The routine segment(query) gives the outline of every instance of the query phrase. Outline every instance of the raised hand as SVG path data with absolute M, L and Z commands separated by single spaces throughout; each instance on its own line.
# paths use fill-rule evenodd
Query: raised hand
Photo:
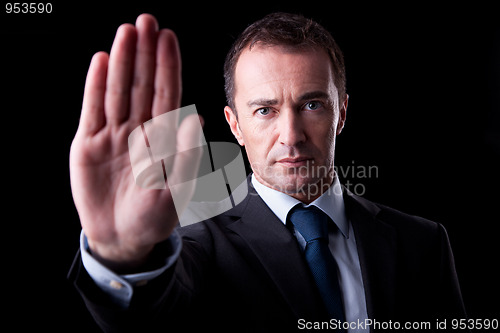
M 144 263 L 156 243 L 166 240 L 176 226 L 178 220 L 170 190 L 148 190 L 136 186 L 132 172 L 128 148 L 128 135 L 146 120 L 172 110 L 179 108 L 181 93 L 181 67 L 179 47 L 174 32 L 165 29 L 159 30 L 156 18 L 144 13 L 137 18 L 136 25 L 124 24 L 119 27 L 109 56 L 104 52 L 96 53 L 91 62 L 86 81 L 80 123 L 71 148 L 70 159 L 71 186 L 74 200 L 84 232 L 87 237 L 93 255 L 116 271 L 130 271 Z M 199 123 L 199 117 L 192 116 L 185 119 L 171 139 L 179 152 L 192 145 L 192 140 L 199 140 L 194 129 Z M 192 169 L 193 159 L 187 162 L 181 158 L 176 158 L 173 163 L 173 174 L 177 170 L 186 170 L 185 164 L 190 163 Z M 199 163 L 201 155 L 193 160 Z

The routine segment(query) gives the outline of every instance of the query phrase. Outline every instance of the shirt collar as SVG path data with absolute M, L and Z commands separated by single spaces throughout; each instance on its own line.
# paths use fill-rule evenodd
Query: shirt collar
M 331 219 L 337 226 L 345 238 L 349 238 L 349 229 L 348 220 L 346 216 L 341 184 L 340 183 L 337 176 L 335 176 L 332 184 L 325 193 L 308 205 L 305 205 L 298 200 L 284 193 L 268 187 L 260 183 L 252 173 L 251 180 L 252 184 L 259 195 L 278 218 L 285 224 L 289 211 L 298 204 L 301 204 L 306 207 L 313 205 L 320 209 L 331 218 Z

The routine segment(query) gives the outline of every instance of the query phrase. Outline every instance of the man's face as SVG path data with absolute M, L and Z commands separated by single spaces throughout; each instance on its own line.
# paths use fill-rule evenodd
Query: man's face
M 237 115 L 227 106 L 224 112 L 233 133 L 240 144 L 245 146 L 249 161 L 256 178 L 265 185 L 290 195 L 304 202 L 310 202 L 321 195 L 331 184 L 333 177 L 335 139 L 342 129 L 345 120 L 346 102 L 340 105 L 328 55 L 322 50 L 316 50 L 291 52 L 279 47 L 268 47 L 256 45 L 249 51 L 248 47 L 240 56 L 235 69 L 235 94 L 234 99 Z

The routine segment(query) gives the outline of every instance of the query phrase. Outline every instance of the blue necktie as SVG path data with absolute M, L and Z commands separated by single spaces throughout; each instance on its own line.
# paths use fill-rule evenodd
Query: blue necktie
M 330 317 L 338 320 L 345 321 L 343 308 L 337 274 L 337 266 L 328 246 L 328 216 L 315 206 L 311 206 L 307 208 L 298 205 L 292 209 L 289 219 L 296 229 L 304 238 L 306 242 L 305 253 L 305 257 L 327 310 Z

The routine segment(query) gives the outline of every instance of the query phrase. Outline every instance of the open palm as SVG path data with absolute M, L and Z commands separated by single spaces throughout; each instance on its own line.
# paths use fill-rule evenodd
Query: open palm
M 172 110 L 179 108 L 181 95 L 180 56 L 177 40 L 173 32 L 165 29 L 159 30 L 155 18 L 145 13 L 138 17 L 136 25 L 124 24 L 118 29 L 110 54 L 99 52 L 94 55 L 87 75 L 80 124 L 71 147 L 70 164 L 72 191 L 83 229 L 93 253 L 102 260 L 131 268 L 144 262 L 156 243 L 168 238 L 178 221 L 170 190 L 150 190 L 141 188 L 135 184 L 128 149 L 128 135 L 146 120 Z M 190 146 L 189 140 L 198 140 L 189 134 L 199 117 L 186 118 L 172 139 L 180 137 L 186 138 L 173 143 L 181 152 L 183 144 Z M 172 167 L 173 171 L 185 169 L 181 158 L 176 158 Z

